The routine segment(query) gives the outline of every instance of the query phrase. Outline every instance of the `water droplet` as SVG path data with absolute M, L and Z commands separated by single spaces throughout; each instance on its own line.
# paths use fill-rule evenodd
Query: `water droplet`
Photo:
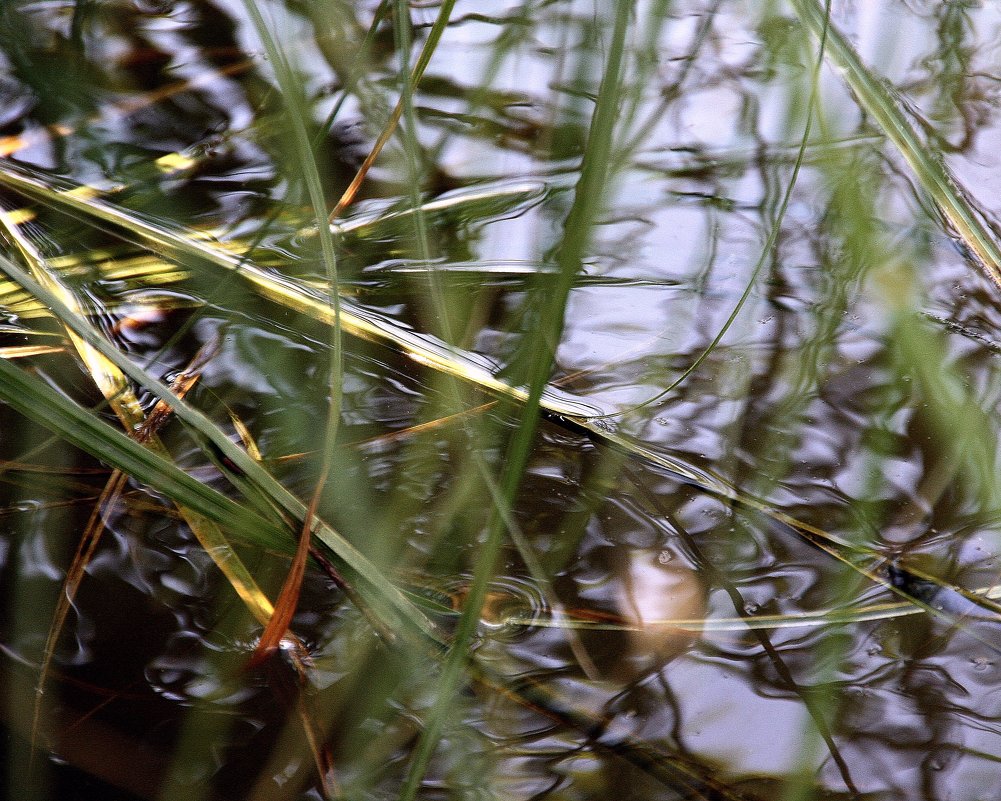
M 670 551 L 666 550 L 661 550 L 657 558 L 659 563 L 663 565 L 667 564 L 673 560 L 673 555 Z
M 744 612 L 749 615 L 753 615 L 757 613 L 760 607 L 757 603 L 751 602 L 747 602 L 744 606 Z

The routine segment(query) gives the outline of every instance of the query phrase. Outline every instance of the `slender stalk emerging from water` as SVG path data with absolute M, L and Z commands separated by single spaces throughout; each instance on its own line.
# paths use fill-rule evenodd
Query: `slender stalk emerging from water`
M 512 505 L 527 464 L 537 424 L 540 401 L 552 368 L 557 342 L 562 331 L 566 303 L 574 277 L 579 271 L 594 219 L 600 207 L 606 184 L 623 68 L 626 33 L 632 5 L 623 1 L 616 4 L 613 30 L 610 38 L 607 61 L 599 92 L 574 202 L 565 224 L 564 235 L 558 254 L 559 275 L 546 317 L 533 335 L 539 348 L 527 371 L 528 396 L 508 449 L 500 488 L 507 505 Z M 430 711 L 413 756 L 401 797 L 402 801 L 413 801 L 441 734 L 445 719 L 464 677 L 469 658 L 468 650 L 480 619 L 489 581 L 493 576 L 503 538 L 504 522 L 500 515 L 494 515 L 489 525 L 487 538 L 479 550 L 473 580 L 438 685 L 437 698 Z

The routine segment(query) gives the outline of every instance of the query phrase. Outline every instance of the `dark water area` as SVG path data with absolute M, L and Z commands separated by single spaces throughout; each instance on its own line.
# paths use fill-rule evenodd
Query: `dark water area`
M 8 799 L 393 799 L 402 797 L 429 722 L 445 710 L 416 797 L 524 799 L 986 799 L 1001 785 L 998 424 L 1001 291 L 934 189 L 830 57 L 812 81 L 820 45 L 789 3 L 688 0 L 631 4 L 610 151 L 595 168 L 596 119 L 618 6 L 600 2 L 458 2 L 412 102 L 354 200 L 331 226 L 345 320 L 339 425 L 320 514 L 449 638 L 499 519 L 505 534 L 458 691 L 442 700 L 443 650 L 381 630 L 367 584 L 345 584 L 311 560 L 291 629 L 299 639 L 262 665 L 247 666 L 262 628 L 170 497 L 132 478 L 108 501 L 109 465 L 6 404 L 0 405 L 0 788 Z M 168 382 L 204 354 L 187 400 L 305 504 L 319 481 L 331 395 L 328 275 L 282 81 L 246 6 L 237 0 L 24 2 L 0 1 L 0 206 L 119 351 Z M 831 24 L 886 83 L 929 159 L 946 165 L 958 196 L 993 235 L 999 212 L 1001 8 L 989 2 L 832 2 Z M 399 30 L 376 2 L 256 3 L 286 58 L 307 120 L 327 209 L 333 209 L 391 117 L 400 92 Z M 0 282 L 0 356 L 120 429 L 58 320 L 11 281 Z M 174 463 L 202 484 L 256 509 L 215 447 L 171 419 L 159 434 Z M 154 246 L 140 227 L 68 205 L 60 191 L 84 185 L 133 217 L 247 261 L 234 270 Z M 285 540 L 218 521 L 251 574 L 273 601 L 281 588 L 299 527 L 289 520 Z M 517 386 L 554 349 L 537 430 L 510 510 L 497 501 L 526 405 Z M 103 524 L 37 695 L 58 599 L 95 509 Z M 584 170 L 603 169 L 599 202 L 571 276 L 561 271 L 576 229 Z M 411 67 L 442 7 L 410 4 Z M 563 284 L 570 288 L 555 342 L 547 329 Z M 4 228 L 1 254 L 23 262 L 26 250 Z M 19 192 L 8 175 L 32 176 L 50 189 Z M 136 395 L 148 414 L 157 399 L 141 386 Z

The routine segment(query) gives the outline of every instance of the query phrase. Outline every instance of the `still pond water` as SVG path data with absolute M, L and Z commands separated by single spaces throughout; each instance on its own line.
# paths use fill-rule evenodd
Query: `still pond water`
M 418 787 L 419 798 L 576 799 L 776 798 L 988 800 L 1001 786 L 1001 622 L 984 598 L 998 594 L 1001 510 L 995 447 L 1001 387 L 1000 294 L 912 168 L 830 61 L 813 78 L 820 45 L 789 3 L 727 0 L 632 3 L 609 153 L 598 157 L 597 209 L 573 273 L 540 421 L 472 648 L 475 661 L 447 707 L 440 739 Z M 346 325 L 341 420 L 322 515 L 450 634 L 495 516 L 483 475 L 500 476 L 522 406 L 446 377 L 420 347 L 447 351 L 464 371 L 520 382 L 520 365 L 547 358 L 545 324 L 581 206 L 582 162 L 594 166 L 602 77 L 615 53 L 615 2 L 457 2 L 407 115 L 332 232 L 344 309 L 390 334 L 358 339 Z M 109 504 L 99 499 L 111 471 L 5 406 L 0 411 L 0 778 L 7 799 L 241 799 L 398 798 L 439 693 L 440 654 L 387 643 L 352 597 L 311 563 L 292 627 L 307 651 L 302 679 L 278 656 L 267 668 L 245 667 L 260 629 L 170 502 L 136 481 Z M 0 2 L 0 171 L 24 171 L 54 186 L 85 184 L 113 192 L 106 200 L 190 237 L 208 236 L 300 287 L 322 287 L 326 274 L 279 79 L 246 6 L 237 0 Z M 34 214 L 22 228 L 116 346 L 167 380 L 207 353 L 189 399 L 303 500 L 314 493 L 329 399 L 330 328 L 206 264 L 164 261 L 126 229 L 4 189 L 0 204 Z M 1001 8 L 993 3 L 835 0 L 830 22 L 900 97 L 900 110 L 989 225 L 1001 214 Z M 392 16 L 370 1 L 256 3 L 290 64 L 314 136 L 327 209 L 332 209 L 388 121 L 401 90 Z M 55 321 L 9 283 L 0 294 L 4 356 L 114 424 Z M 95 507 L 105 523 L 51 660 L 33 735 L 37 680 L 63 579 Z M 160 433 L 177 463 L 201 481 L 237 497 L 206 450 L 173 420 Z M 227 531 L 272 599 L 289 567 L 288 558 Z M 412 65 L 441 8 L 422 1 L 409 6 Z M 9 347 L 57 345 L 25 356 Z

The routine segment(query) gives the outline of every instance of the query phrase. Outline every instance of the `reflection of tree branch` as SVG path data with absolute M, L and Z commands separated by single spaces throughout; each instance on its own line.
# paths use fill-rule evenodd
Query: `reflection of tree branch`
M 745 610 L 746 604 L 740 592 L 704 554 L 696 541 L 671 512 L 663 508 L 658 499 L 642 481 L 634 468 L 626 466 L 624 474 L 659 517 L 663 517 L 683 541 L 698 570 L 706 575 L 708 585 L 718 586 L 726 592 L 734 606 L 736 614 L 743 619 L 749 617 Z M 847 763 L 841 754 L 828 724 L 817 701 L 812 698 L 810 693 L 799 686 L 789 669 L 763 629 L 748 627 L 767 655 L 779 677 L 789 690 L 799 697 L 813 721 L 849 791 L 858 795 L 859 791 L 851 777 Z M 656 523 L 656 518 L 651 515 L 651 520 Z
M 738 793 L 710 776 L 708 768 L 689 759 L 668 754 L 638 740 L 629 733 L 615 730 L 612 721 L 581 709 L 574 709 L 564 704 L 544 685 L 528 677 L 514 681 L 499 676 L 480 660 L 474 660 L 470 665 L 470 671 L 474 679 L 489 689 L 580 733 L 595 748 L 618 756 L 687 799 L 707 801 L 756 801 L 755 797 L 743 791 Z

